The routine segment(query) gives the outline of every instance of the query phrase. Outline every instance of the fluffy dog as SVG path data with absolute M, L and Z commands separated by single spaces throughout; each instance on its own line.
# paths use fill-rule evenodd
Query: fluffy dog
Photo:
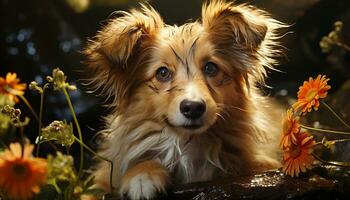
M 278 36 L 276 31 L 285 25 L 270 17 L 266 12 L 247 5 L 240 5 L 220 0 L 213 0 L 203 4 L 201 19 L 179 26 L 166 25 L 158 13 L 149 5 L 141 5 L 139 9 L 133 9 L 128 12 L 120 11 L 117 18 L 111 20 L 89 43 L 84 52 L 87 57 L 87 64 L 94 74 L 91 81 L 95 89 L 111 99 L 110 107 L 115 108 L 109 116 L 105 118 L 106 126 L 103 132 L 103 143 L 99 154 L 114 161 L 113 186 L 120 195 L 126 194 L 131 199 L 152 198 L 159 192 L 165 192 L 168 185 L 174 183 L 184 183 L 210 180 L 221 176 L 238 175 L 278 167 L 276 138 L 279 128 L 276 118 L 271 117 L 272 108 L 269 100 L 261 95 L 256 86 L 263 84 L 267 69 L 272 68 L 275 63 L 274 57 L 279 53 Z M 95 169 L 94 174 L 97 186 L 109 189 L 110 166 L 104 162 Z

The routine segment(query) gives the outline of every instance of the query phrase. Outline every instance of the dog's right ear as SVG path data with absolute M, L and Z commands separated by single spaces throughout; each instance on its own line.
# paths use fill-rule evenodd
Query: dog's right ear
M 163 22 L 160 16 L 151 6 L 142 4 L 141 10 L 133 9 L 129 12 L 121 11 L 115 13 L 121 15 L 120 17 L 111 20 L 97 35 L 94 40 L 91 41 L 90 46 L 86 49 L 85 54 L 97 53 L 107 58 L 110 62 L 115 63 L 122 64 L 126 62 L 133 52 L 137 44 L 142 40 L 152 36 L 158 30 L 163 27 Z
M 237 5 L 233 1 L 223 0 L 207 0 L 202 9 L 202 24 L 209 40 L 213 43 L 216 50 L 218 52 L 222 55 L 229 55 L 224 58 L 230 61 L 234 67 L 247 77 L 248 73 L 253 76 L 255 81 L 263 83 L 267 74 L 266 69 L 268 68 L 273 69 L 276 62 L 275 58 L 279 56 L 281 47 L 277 41 L 280 37 L 278 31 L 280 29 L 288 26 L 272 18 L 269 14 L 264 11 L 245 4 Z
M 124 84 L 131 81 L 125 78 L 132 76 L 131 74 L 127 74 L 130 67 L 135 67 L 129 64 L 129 60 L 136 60 L 138 55 L 142 54 L 142 49 L 146 49 L 149 42 L 158 31 L 164 26 L 164 22 L 158 13 L 149 5 L 142 4 L 140 9 L 133 9 L 128 12 L 122 11 L 116 12 L 117 15 L 122 15 L 109 21 L 107 25 L 90 41 L 87 47 L 83 52 L 87 59 L 86 63 L 93 73 L 93 77 L 89 78 L 91 84 L 95 90 L 109 97 L 114 96 L 116 101 L 116 96 L 121 96 L 126 93 Z

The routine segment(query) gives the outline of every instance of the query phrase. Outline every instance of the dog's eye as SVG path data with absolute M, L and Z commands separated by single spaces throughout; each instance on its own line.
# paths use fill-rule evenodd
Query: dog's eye
M 217 75 L 218 71 L 218 68 L 216 64 L 212 62 L 207 62 L 209 63 L 206 63 L 203 69 L 203 71 L 206 75 L 210 77 L 215 77 L 213 76 Z
M 159 68 L 158 68 L 156 72 L 156 77 L 159 81 L 164 82 L 170 81 L 172 78 L 172 73 L 167 67 L 163 66 Z

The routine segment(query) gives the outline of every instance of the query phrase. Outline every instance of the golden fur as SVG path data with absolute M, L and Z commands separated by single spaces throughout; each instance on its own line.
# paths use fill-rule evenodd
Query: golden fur
M 109 116 L 105 118 L 106 127 L 102 132 L 104 138 L 100 153 L 114 162 L 113 186 L 121 195 L 125 193 L 132 199 L 144 198 L 148 199 L 154 197 L 158 191 L 165 191 L 168 184 L 211 180 L 220 176 L 236 175 L 278 167 L 276 135 L 279 131 L 279 120 L 272 116 L 270 100 L 260 95 L 256 86 L 258 82 L 263 84 L 267 68 L 272 68 L 275 63 L 274 57 L 279 53 L 278 37 L 276 31 L 284 25 L 270 17 L 266 12 L 247 5 L 238 5 L 220 0 L 213 0 L 203 5 L 201 19 L 181 26 L 166 25 L 156 11 L 150 5 L 141 5 L 141 9 L 133 9 L 128 12 L 120 11 L 118 17 L 112 20 L 92 39 L 84 52 L 87 57 L 87 63 L 93 74 L 91 82 L 96 91 L 112 99 L 110 106 L 115 108 Z M 200 98 L 206 103 L 206 109 L 201 127 L 194 129 L 183 128 L 183 119 L 179 112 L 179 104 L 185 98 Z M 103 162 L 95 168 L 94 174 L 97 186 L 108 190 L 110 166 Z M 165 66 L 173 72 L 172 80 L 167 82 L 159 81 L 155 74 L 159 66 Z M 215 63 L 219 69 L 218 73 L 211 78 L 203 73 L 203 67 L 209 61 Z

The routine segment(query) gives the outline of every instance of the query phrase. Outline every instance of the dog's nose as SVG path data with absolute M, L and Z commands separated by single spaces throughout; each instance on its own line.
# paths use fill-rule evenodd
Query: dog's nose
M 180 104 L 180 110 L 181 112 L 186 118 L 191 119 L 196 119 L 201 117 L 206 110 L 206 106 L 204 102 L 202 101 L 191 101 L 184 99 Z

